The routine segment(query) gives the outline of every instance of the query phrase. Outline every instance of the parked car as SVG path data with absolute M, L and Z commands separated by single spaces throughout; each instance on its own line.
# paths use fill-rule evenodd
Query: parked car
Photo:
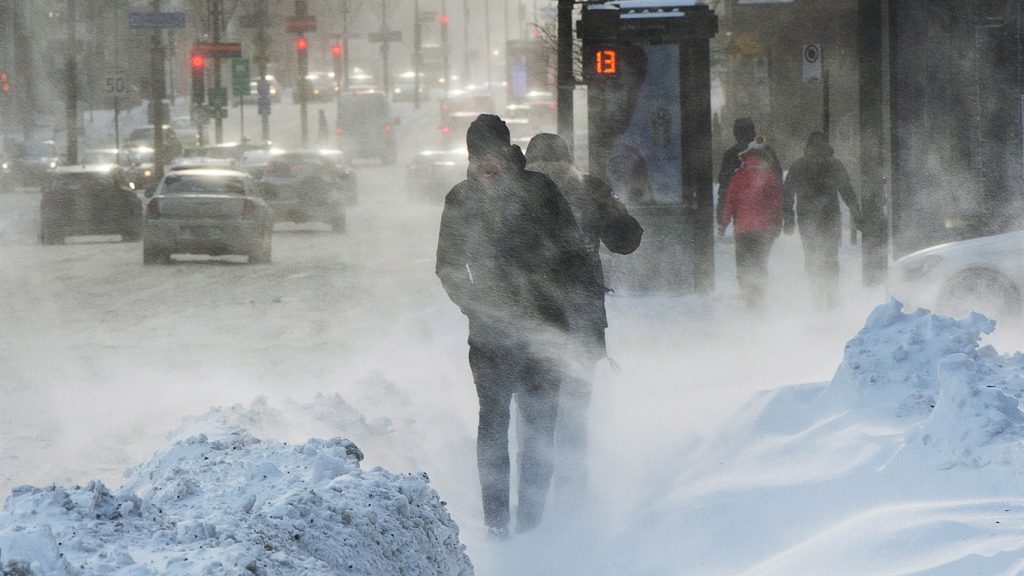
M 959 316 L 975 311 L 1000 319 L 1019 320 L 1024 310 L 1024 260 L 1020 257 L 1024 249 L 1024 231 L 1015 231 L 1002 234 L 948 243 L 921 250 L 900 258 L 890 266 L 888 285 L 890 295 L 913 307 L 925 307 L 941 313 Z
M 254 180 L 243 172 L 209 168 L 170 172 L 166 174 L 146 204 L 143 244 L 143 264 L 166 263 L 172 254 L 247 255 L 250 263 L 270 263 L 272 252 L 273 217 L 270 207 L 260 195 Z
M 7 144 L 7 157 L 6 161 L 10 175 L 25 185 L 42 185 L 60 164 L 61 160 L 56 144 L 52 140 L 43 141 L 11 142 Z
M 110 163 L 97 165 L 58 167 L 41 190 L 40 211 L 40 239 L 43 244 L 61 244 L 67 236 L 120 234 L 123 241 L 138 241 L 142 230 L 142 214 L 141 203 L 122 172 Z
M 152 124 L 134 129 L 130 132 L 125 145 L 126 148 L 134 148 L 143 147 L 154 148 L 155 128 Z M 170 125 L 164 125 L 162 130 L 163 142 L 167 161 L 179 156 L 183 153 L 183 146 L 180 139 L 178 138 L 176 130 Z
M 176 137 L 180 139 L 183 148 L 198 146 L 201 144 L 201 140 L 200 133 L 201 127 L 195 124 L 189 116 L 179 116 L 171 119 L 170 125 L 175 131 Z
M 454 185 L 465 179 L 468 166 L 468 153 L 465 147 L 448 150 L 425 150 L 418 153 L 407 166 L 406 173 L 407 190 L 418 197 L 431 200 L 442 199 Z
M 360 92 L 344 93 L 339 97 L 336 130 L 339 147 L 351 156 L 359 158 L 377 157 L 385 164 L 392 164 L 397 160 L 396 127 L 400 119 L 393 115 L 388 99 L 384 93 L 376 91 Z
M 285 153 L 270 158 L 259 181 L 260 191 L 273 210 L 274 220 L 300 223 L 311 222 L 328 223 L 335 232 L 345 231 L 346 215 L 345 189 L 348 185 L 332 161 L 317 151 L 298 151 Z
M 248 150 L 243 153 L 241 158 L 238 162 L 238 169 L 249 174 L 258 181 L 262 176 L 265 169 L 266 165 L 272 157 L 285 153 L 285 150 L 278 148 L 260 148 L 262 149 Z

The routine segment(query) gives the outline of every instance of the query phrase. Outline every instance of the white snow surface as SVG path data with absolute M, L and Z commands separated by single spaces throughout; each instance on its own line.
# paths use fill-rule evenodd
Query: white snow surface
M 166 446 L 145 463 L 126 472 L 127 482 L 115 492 L 97 480 L 82 486 L 18 487 L 7 500 L 0 518 L 0 566 L 27 568 L 36 575 L 214 575 L 233 574 L 470 575 L 474 573 L 457 527 L 424 473 L 394 474 L 379 467 L 361 470 L 362 451 L 346 439 L 312 439 L 297 445 L 257 439 L 245 429 L 272 413 L 261 399 L 248 408 L 214 409 L 202 417 L 187 419 Z
M 553 564 L 550 553 L 530 555 L 544 539 L 575 530 L 580 539 L 561 549 L 581 573 L 656 574 L 1024 574 L 1024 496 L 1019 493 L 1024 461 L 1024 416 L 1018 403 L 1024 391 L 1024 354 L 1004 355 L 980 341 L 995 329 L 995 322 L 976 314 L 957 320 L 919 310 L 907 313 L 893 300 L 877 307 L 849 343 L 833 379 L 826 383 L 784 386 L 758 394 L 733 414 L 727 424 L 679 460 L 660 496 L 619 517 L 595 523 L 595 513 L 557 517 L 538 530 L 487 550 L 487 564 L 513 566 L 518 574 L 544 574 Z M 166 446 L 145 463 L 126 472 L 127 482 L 114 492 L 98 481 L 76 487 L 17 487 L 0 514 L 0 558 L 12 570 L 22 558 L 37 574 L 66 574 L 474 574 L 456 526 L 424 474 L 393 474 L 379 467 L 363 472 L 360 450 L 350 441 L 314 439 L 295 445 L 255 438 L 248 430 L 268 429 L 284 415 L 261 398 L 248 407 L 237 406 L 186 419 Z M 321 397 L 313 404 L 327 406 L 341 399 Z

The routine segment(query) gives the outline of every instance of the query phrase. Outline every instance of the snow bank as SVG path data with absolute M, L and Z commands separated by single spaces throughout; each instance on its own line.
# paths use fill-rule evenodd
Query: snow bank
M 90 575 L 302 574 L 403 575 L 473 575 L 473 568 L 460 542 L 458 528 L 424 474 L 394 474 L 381 468 L 361 470 L 362 451 L 345 438 L 315 439 L 296 445 L 256 439 L 240 423 L 239 411 L 213 409 L 206 417 L 187 419 L 169 444 L 149 461 L 126 472 L 127 482 L 116 492 L 97 482 L 71 487 L 20 487 L 14 490 L 0 513 L 0 567 L 1 574 Z

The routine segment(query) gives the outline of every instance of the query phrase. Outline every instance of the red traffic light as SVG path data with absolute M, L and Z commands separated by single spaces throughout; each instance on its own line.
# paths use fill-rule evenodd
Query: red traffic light
M 448 15 L 444 14 L 443 14 L 439 16 L 439 21 L 441 25 L 448 25 L 449 21 Z
M 300 37 L 296 39 L 295 45 L 297 50 L 302 51 L 306 51 L 308 48 L 308 41 L 305 37 Z
M 340 58 L 343 53 L 343 49 L 342 45 L 338 44 L 332 44 L 330 48 L 332 56 L 336 58 Z
M 194 70 L 200 70 L 205 68 L 205 56 L 201 54 L 193 54 L 191 57 L 191 65 Z

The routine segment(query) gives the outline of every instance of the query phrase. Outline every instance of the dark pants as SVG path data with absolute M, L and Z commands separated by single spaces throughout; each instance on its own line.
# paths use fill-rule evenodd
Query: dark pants
M 536 526 L 542 517 L 553 470 L 553 449 L 558 397 L 559 374 L 551 360 L 546 359 L 524 342 L 508 342 L 470 343 L 469 361 L 477 389 L 480 407 L 478 430 L 477 453 L 485 522 L 488 527 L 507 527 L 510 519 L 510 462 L 508 441 L 511 399 L 515 396 L 521 417 L 521 447 L 518 461 L 520 466 L 517 529 L 521 531 Z
M 565 373 L 559 391 L 559 405 L 555 439 L 557 468 L 554 479 L 554 489 L 555 501 L 571 509 L 583 503 L 587 487 L 587 463 L 589 408 L 591 400 L 595 365 L 606 353 L 603 327 L 589 327 L 570 336 Z
M 776 231 L 772 230 L 739 233 L 735 235 L 737 279 L 746 304 L 748 308 L 760 308 L 764 303 L 764 295 L 768 273 L 767 264 L 770 251 L 777 235 Z
M 800 233 L 805 259 L 805 268 L 809 281 L 812 295 L 817 302 L 826 306 L 835 306 L 838 302 L 838 280 L 839 270 L 838 251 L 841 240 L 841 228 L 838 221 L 812 222 L 804 220 L 799 223 Z

